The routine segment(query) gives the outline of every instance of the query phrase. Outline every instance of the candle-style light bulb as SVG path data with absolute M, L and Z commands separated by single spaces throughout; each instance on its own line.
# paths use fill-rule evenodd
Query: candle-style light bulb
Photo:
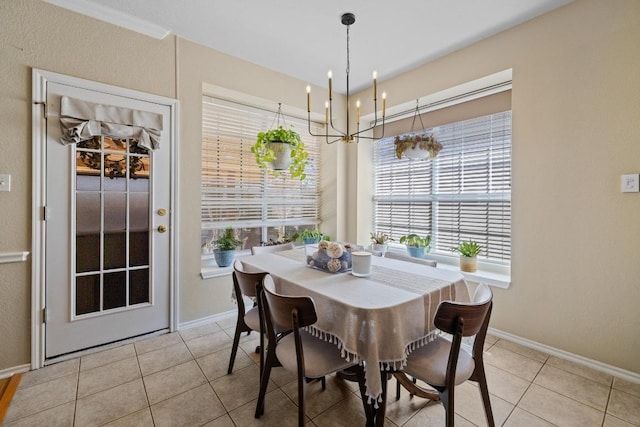
M 383 119 L 385 117 L 386 99 L 386 92 L 383 92 L 382 95 L 382 115 Z
M 327 124 L 328 126 L 329 120 L 329 101 L 325 101 L 325 124 Z
M 307 111 L 310 112 L 310 95 L 311 89 L 310 85 L 308 85 L 306 86 L 307 96 Z
M 329 94 L 329 98 L 331 101 L 332 97 L 332 72 L 330 69 L 328 72 L 328 76 Z
M 357 124 L 360 124 L 360 107 L 361 105 L 360 100 L 357 100 L 356 104 L 357 112 Z
M 373 73 L 372 77 L 373 79 L 373 99 L 376 100 L 377 98 L 377 71 L 374 70 Z

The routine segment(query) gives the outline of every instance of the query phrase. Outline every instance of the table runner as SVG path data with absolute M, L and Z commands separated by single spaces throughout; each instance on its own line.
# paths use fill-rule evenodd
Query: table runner
M 273 276 L 277 292 L 287 295 L 307 295 L 312 297 L 317 309 L 318 321 L 308 329 L 313 335 L 337 345 L 345 359 L 356 362 L 364 362 L 367 395 L 377 401 L 382 394 L 379 370 L 402 369 L 410 352 L 434 339 L 433 317 L 441 300 L 469 300 L 466 285 L 460 273 L 400 261 L 374 257 L 371 277 L 359 278 L 347 273 L 333 274 L 306 267 L 304 251 L 299 249 L 245 257 L 240 259 L 247 270 L 267 271 Z M 369 369 L 373 366 L 380 369 Z

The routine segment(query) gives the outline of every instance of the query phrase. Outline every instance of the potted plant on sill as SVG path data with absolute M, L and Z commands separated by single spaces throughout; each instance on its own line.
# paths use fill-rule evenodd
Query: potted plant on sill
M 388 249 L 388 242 L 393 241 L 393 240 L 388 234 L 381 232 L 370 232 L 371 244 L 371 250 L 383 253 L 384 255 Z
M 475 272 L 477 269 L 477 255 L 481 252 L 482 248 L 479 244 L 475 242 L 470 240 L 470 241 L 461 242 L 457 247 L 452 248 L 452 251 L 459 252 L 460 254 L 460 267 L 461 271 L 470 272 Z
M 406 245 L 408 253 L 411 257 L 418 258 L 424 258 L 425 253 L 430 250 L 430 246 L 431 236 L 427 235 L 422 237 L 417 234 L 413 233 L 400 237 L 400 243 Z
M 279 177 L 282 170 L 288 169 L 292 178 L 298 178 L 303 181 L 306 178 L 305 169 L 308 162 L 308 154 L 305 149 L 304 145 L 299 134 L 291 129 L 286 129 L 281 125 L 276 128 L 263 132 L 259 132 L 255 142 L 251 150 L 259 167 L 265 169 L 270 166 L 274 176 Z
M 240 246 L 243 242 L 236 238 L 234 228 L 228 227 L 218 239 L 213 242 L 215 248 L 213 251 L 216 263 L 220 267 L 229 267 L 233 262 L 236 248 Z
M 330 240 L 330 237 L 327 235 L 325 235 L 317 229 L 314 230 L 306 229 L 300 233 L 300 238 L 305 245 L 318 243 L 321 240 Z
M 403 136 L 396 136 L 394 140 L 396 157 L 400 160 L 404 154 L 404 156 L 411 159 L 418 159 L 423 160 L 428 158 L 432 159 L 436 157 L 442 148 L 442 144 L 437 141 L 434 135 L 420 134 L 415 134 L 411 133 Z

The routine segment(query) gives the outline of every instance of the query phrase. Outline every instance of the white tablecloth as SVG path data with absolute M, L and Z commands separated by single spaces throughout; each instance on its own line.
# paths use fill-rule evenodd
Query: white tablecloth
M 373 257 L 372 275 L 367 278 L 356 277 L 348 273 L 333 274 L 306 267 L 304 249 L 298 248 L 288 251 L 244 257 L 240 259 L 248 271 L 267 271 L 273 276 L 277 292 L 286 295 L 306 295 L 312 297 L 316 306 L 318 321 L 309 329 L 314 335 L 336 344 L 343 352 L 343 356 L 348 360 L 364 362 L 366 374 L 367 395 L 378 400 L 382 391 L 379 370 L 402 369 L 409 353 L 433 339 L 435 331 L 433 320 L 438 304 L 444 300 L 469 301 L 469 293 L 461 273 L 387 258 Z

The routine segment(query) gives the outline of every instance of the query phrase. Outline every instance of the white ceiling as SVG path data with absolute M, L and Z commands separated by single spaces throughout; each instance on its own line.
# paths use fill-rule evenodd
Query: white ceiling
M 140 32 L 161 37 L 167 32 L 317 85 L 327 86 L 327 70 L 333 70 L 335 90 L 344 93 L 346 84 L 346 27 L 339 20 L 344 12 L 353 12 L 357 20 L 350 28 L 350 80 L 351 92 L 370 86 L 372 70 L 377 70 L 379 82 L 418 66 L 564 5 L 573 0 L 396 0 L 392 2 L 378 0 L 84 0 L 45 0 L 51 3 Z

